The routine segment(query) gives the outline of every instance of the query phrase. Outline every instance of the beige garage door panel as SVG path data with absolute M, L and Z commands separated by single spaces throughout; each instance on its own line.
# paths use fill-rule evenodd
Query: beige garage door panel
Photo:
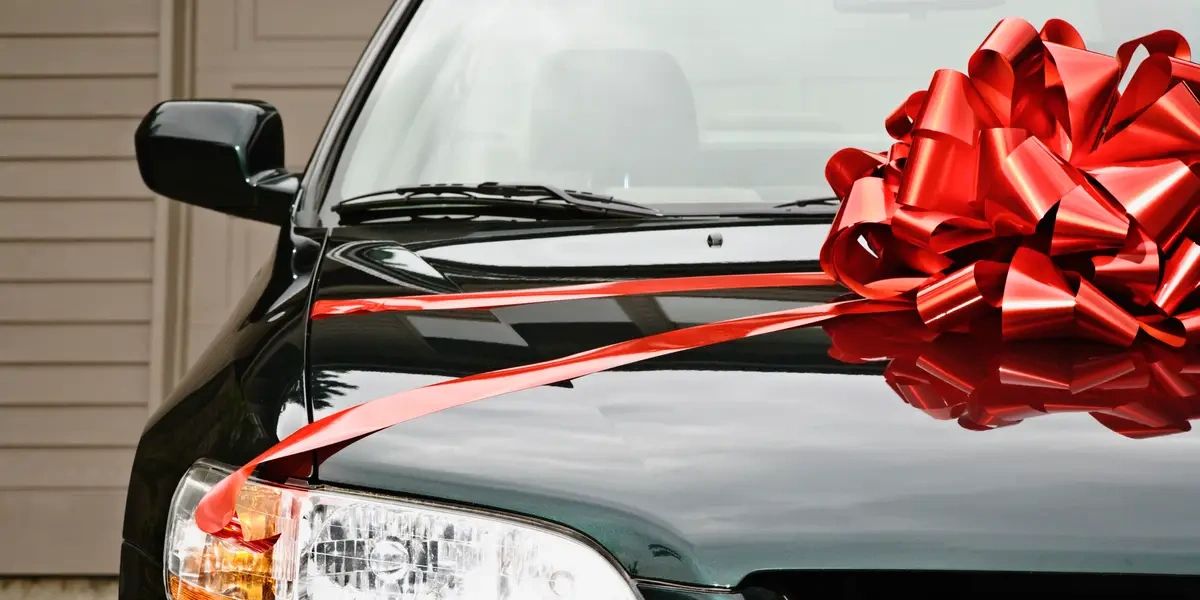
M 0 75 L 41 76 L 90 75 L 101 74 L 154 76 L 157 72 L 157 38 L 152 36 L 135 36 L 131 37 L 100 37 L 60 38 L 22 37 L 0 38 Z
M 49 574 L 63 573 L 78 574 L 112 574 L 117 572 L 120 534 L 125 494 L 121 489 L 95 490 L 0 490 L 0 534 L 7 543 L 0 544 L 0 573 Z
M 57 241 L 0 241 L 0 281 L 149 281 L 152 270 L 152 246 L 150 242 L 140 241 L 107 241 L 72 241 L 68 243 Z
M 267 18 L 256 18 L 254 25 L 255 37 L 260 40 L 349 40 L 359 45 L 366 34 L 374 30 L 388 4 L 388 0 L 356 0 L 352 2 L 335 3 L 324 0 L 257 0 L 251 4 L 256 15 L 263 15 Z
M 8 448 L 0 447 L 0 454 L 16 448 L 94 447 L 99 446 L 128 448 L 141 430 L 146 417 L 146 409 L 140 406 L 130 407 L 84 407 L 74 406 L 50 407 L 0 406 L 0 438 Z M 125 486 L 127 480 L 111 482 L 111 487 Z
M 143 34 L 156 35 L 158 28 L 158 7 L 160 0 L 103 0 L 103 10 L 96 10 L 97 0 L 4 0 L 4 5 L 0 12 L 0 35 L 9 34 L 31 35 L 38 34 Z
M 318 0 L 207 0 L 197 5 L 197 69 L 199 73 L 208 72 L 232 73 L 277 68 L 299 72 L 307 69 L 336 68 L 345 73 L 358 57 L 366 40 L 390 5 L 390 0 L 346 0 L 339 2 L 325 2 Z M 238 77 L 238 81 L 249 82 L 254 80 Z
M 46 324 L 0 324 L 0 362 L 15 363 L 19 362 L 30 363 L 60 362 L 79 363 L 97 362 L 106 363 L 139 363 L 148 361 L 149 341 L 149 325 L 117 323 L 109 324 L 76 324 L 50 323 Z
M 22 198 L 34 197 L 47 198 L 108 198 L 125 199 L 149 196 L 141 180 L 134 160 L 117 159 L 113 160 L 49 160 L 0 162 L 0 181 L 4 182 L 3 196 Z
M 29 322 L 56 322 L 60 323 L 83 322 L 144 322 L 151 309 L 151 284 L 132 282 L 61 283 L 11 282 L 0 284 L 0 323 Z
M 149 359 L 150 345 L 150 325 L 121 323 L 105 324 L 66 324 L 62 323 L 28 324 L 0 324 L 0 362 L 88 362 L 144 362 Z
M 87 448 L 81 449 L 63 448 L 0 449 L 0 490 L 42 488 L 46 489 L 95 488 L 119 488 L 127 481 L 134 452 L 133 448 Z
M 158 96 L 156 76 L 140 77 L 80 78 L 56 79 L 0 79 L 0 117 L 38 117 L 61 116 L 70 117 L 83 114 L 99 117 L 123 116 L 140 118 L 156 101 Z
M 132 136 L 140 117 L 159 98 L 159 0 L 0 0 L 0 207 L 0 539 L 18 543 L 0 544 L 0 573 L 114 573 L 116 568 L 122 507 L 133 447 L 146 418 L 149 396 L 155 206 L 140 180 L 133 157 Z
M 134 158 L 132 139 L 139 120 L 134 118 L 87 117 L 83 118 L 35 118 L 0 121 L 0 139 L 22 140 L 21 144 L 13 144 L 0 147 L 0 159 L 29 158 Z
M 0 365 L 0 405 L 47 406 L 116 405 L 145 406 L 148 399 L 148 366 L 136 364 L 22 364 L 18 365 Z
M 151 198 L 139 199 L 103 201 L 89 199 L 77 200 L 57 200 L 49 199 L 27 200 L 13 200 L 0 202 L 0 238 L 17 239 L 66 239 L 73 240 L 96 239 L 151 240 L 154 236 L 155 207 Z

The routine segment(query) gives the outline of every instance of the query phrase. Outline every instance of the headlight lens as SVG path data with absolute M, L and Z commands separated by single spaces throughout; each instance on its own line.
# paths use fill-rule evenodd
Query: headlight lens
M 554 530 L 507 519 L 350 493 L 296 488 L 251 480 L 240 494 L 237 509 L 244 540 L 276 540 L 266 552 L 255 551 L 238 542 L 211 536 L 197 528 L 192 516 L 199 501 L 230 470 L 202 462 L 189 470 L 174 494 L 165 543 L 165 563 L 168 595 L 177 600 L 208 600 L 219 598 L 246 600 L 290 599 L 487 600 L 636 600 L 636 594 L 624 574 L 591 546 Z

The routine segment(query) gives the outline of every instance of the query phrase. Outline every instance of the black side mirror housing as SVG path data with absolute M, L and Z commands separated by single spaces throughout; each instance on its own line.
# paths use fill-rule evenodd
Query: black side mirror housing
M 284 141 L 282 121 L 278 111 L 267 102 L 234 100 L 185 100 L 162 102 L 149 111 L 135 132 L 136 156 L 141 177 L 147 186 L 158 194 L 190 204 L 215 210 L 232 215 L 280 225 L 288 223 L 300 178 L 284 169 Z

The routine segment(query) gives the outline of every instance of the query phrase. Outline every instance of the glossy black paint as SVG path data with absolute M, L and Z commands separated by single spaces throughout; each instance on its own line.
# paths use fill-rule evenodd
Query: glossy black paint
M 778 333 L 676 354 L 566 383 L 491 399 L 404 424 L 359 441 L 321 465 L 322 482 L 480 505 L 556 521 L 589 535 L 609 549 L 636 578 L 734 587 L 748 575 L 761 570 L 950 570 L 1200 574 L 1200 526 L 1190 516 L 1200 485 L 1189 473 L 1200 472 L 1193 432 L 1145 440 L 1122 438 L 1084 414 L 1052 415 L 994 431 L 972 431 L 931 417 L 905 404 L 882 380 L 882 364 L 849 365 L 827 357 L 828 339 L 819 328 Z M 623 277 L 810 269 L 827 225 L 767 222 L 647 223 L 632 225 L 498 224 L 352 227 L 334 229 L 320 276 L 319 298 L 374 296 L 545 285 Z M 366 315 L 317 320 L 310 329 L 311 400 L 316 416 L 383 395 L 452 377 L 543 360 L 670 328 L 828 300 L 841 292 L 827 289 L 779 289 L 537 305 L 488 311 Z M 717 233 L 725 241 L 717 248 L 707 243 Z
M 1200 457 L 1194 433 L 1144 440 L 1123 439 L 1084 415 L 1057 415 L 990 432 L 970 431 L 908 407 L 883 384 L 880 364 L 848 365 L 827 357 L 828 340 L 819 329 L 789 331 L 682 353 L 565 383 L 480 402 L 390 429 L 355 443 L 319 467 L 313 482 L 429 498 L 522 514 L 566 525 L 600 542 L 641 582 L 647 600 L 725 597 L 752 573 L 908 570 L 1098 572 L 1200 574 L 1200 528 L 1191 517 Z M 352 316 L 310 322 L 307 348 L 304 339 L 310 290 L 321 299 L 506 288 L 642 276 L 813 269 L 825 223 L 738 221 L 542 223 L 464 222 L 365 225 L 332 229 L 323 243 L 321 230 L 283 230 L 274 257 L 213 347 L 147 429 L 135 460 L 126 518 L 121 598 L 160 597 L 163 520 L 174 484 L 198 457 L 239 464 L 304 423 L 338 408 L 447 378 L 536 361 L 679 326 L 828 300 L 838 289 L 757 290 L 577 302 L 480 311 Z M 775 591 L 745 588 L 757 599 Z
M 272 105 L 261 101 L 207 100 L 172 101 L 161 102 L 148 113 L 135 133 L 135 144 L 140 174 L 148 187 L 158 193 L 174 199 L 238 216 L 281 225 L 289 221 L 299 178 L 284 171 L 284 137 L 281 117 Z
M 120 598 L 164 598 L 161 562 L 166 513 L 176 484 L 188 467 L 202 456 L 234 464 L 248 460 L 309 420 L 304 398 L 304 341 L 311 284 L 324 238 L 324 230 L 282 228 L 270 261 L 264 266 L 220 333 L 161 408 L 151 417 L 137 449 L 129 485 L 123 534 Z

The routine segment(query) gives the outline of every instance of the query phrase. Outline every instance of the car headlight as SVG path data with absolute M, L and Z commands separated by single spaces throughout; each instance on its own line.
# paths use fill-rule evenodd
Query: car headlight
M 558 531 L 516 520 L 437 506 L 324 489 L 308 489 L 252 480 L 241 491 L 237 509 L 243 540 L 260 542 L 258 550 L 248 548 L 246 543 L 207 535 L 196 526 L 192 514 L 203 495 L 230 470 L 204 461 L 191 468 L 175 491 L 166 533 L 164 562 L 168 595 L 175 600 L 367 599 L 410 600 L 635 600 L 639 597 L 622 571 L 590 545 Z

